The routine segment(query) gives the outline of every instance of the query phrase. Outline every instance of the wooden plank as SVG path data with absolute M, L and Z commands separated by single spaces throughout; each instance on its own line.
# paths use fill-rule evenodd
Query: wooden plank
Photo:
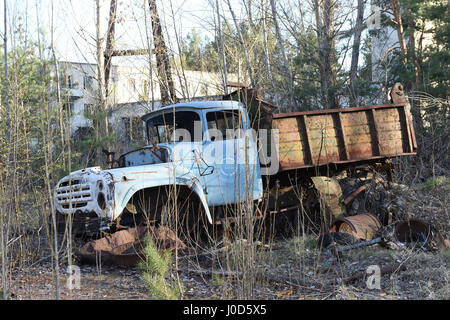
M 338 141 L 336 137 L 329 137 L 331 138 L 315 139 L 311 139 L 310 144 L 311 150 L 319 149 L 322 148 L 326 147 L 328 148 L 332 147 L 336 149 L 338 149 L 338 145 L 337 143 Z
M 321 140 L 325 137 L 326 138 L 337 138 L 335 129 L 323 130 L 316 130 L 318 129 L 312 130 L 310 128 L 309 132 L 309 136 L 310 140 Z
M 278 146 L 280 155 L 280 167 L 282 171 L 287 170 L 305 168 L 332 163 L 336 164 L 368 161 L 402 155 L 414 154 L 414 149 L 410 124 L 408 120 L 404 104 L 392 105 L 393 104 L 372 107 L 337 109 L 335 111 L 323 110 L 308 112 L 292 113 L 284 115 L 274 115 L 273 122 L 273 127 L 279 129 L 280 137 Z
M 348 146 L 348 150 L 350 158 L 350 160 L 355 160 L 359 159 L 370 158 L 374 156 L 373 151 L 371 144 L 367 144 L 363 145 L 359 144 L 354 144 L 356 145 L 350 145 Z
M 310 120 L 308 124 L 308 128 L 310 131 L 315 130 L 323 130 L 334 129 L 334 124 L 331 115 L 313 115 L 315 116 L 310 116 L 308 117 Z
M 372 142 L 372 138 L 370 134 L 365 134 L 363 135 L 357 135 L 347 136 L 347 145 L 364 144 L 370 143 Z

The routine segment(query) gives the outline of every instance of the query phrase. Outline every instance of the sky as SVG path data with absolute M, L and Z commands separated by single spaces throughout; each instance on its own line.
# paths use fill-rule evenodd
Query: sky
M 51 10 L 53 2 L 54 24 L 54 40 L 57 58 L 62 61 L 83 62 L 95 63 L 95 43 L 96 31 L 95 27 L 96 17 L 95 0 L 7 0 L 8 25 L 21 25 L 33 39 L 37 41 L 38 27 L 45 32 L 46 42 L 50 44 Z M 184 37 L 193 29 L 203 37 L 214 39 L 214 32 L 215 0 L 157 0 L 159 14 L 164 26 L 164 33 L 170 35 L 166 42 L 170 50 L 177 52 L 175 30 L 179 37 Z M 144 12 L 148 13 L 148 0 L 118 0 L 116 30 L 115 37 L 116 41 L 115 49 L 134 49 L 147 48 L 147 41 L 146 30 L 149 30 L 149 21 L 146 29 Z M 113 57 L 113 64 L 120 65 L 148 64 L 147 56 L 133 57 Z M 101 34 L 106 35 L 109 13 L 110 0 L 100 0 L 101 6 Z M 243 0 L 230 0 L 238 20 L 244 19 L 245 11 L 241 4 Z M 225 1 L 219 0 L 221 8 L 221 14 L 231 21 L 232 19 Z M 0 0 L 0 39 L 4 31 L 3 20 L 4 15 L 3 0 Z M 344 67 L 348 68 L 350 60 L 348 55 L 344 56 Z M 13 47 L 11 41 L 12 37 L 9 35 L 9 48 Z M 143 11 L 144 5 L 147 10 Z
M 54 40 L 57 56 L 61 60 L 80 62 L 95 62 L 95 39 L 96 31 L 95 27 L 96 17 L 95 0 L 53 0 Z M 165 27 L 164 32 L 169 32 L 172 49 L 176 51 L 175 29 L 179 36 L 186 36 L 193 28 L 204 37 L 214 38 L 213 16 L 215 0 L 166 0 L 158 2 L 158 10 Z M 143 7 L 148 8 L 148 0 L 118 0 L 117 14 L 118 18 L 116 25 L 116 48 L 134 49 L 147 47 L 145 19 Z M 38 24 L 45 33 L 48 43 L 50 39 L 51 13 L 52 0 L 7 0 L 8 25 L 21 23 L 23 27 L 27 29 L 33 39 L 37 39 Z M 106 34 L 106 29 L 108 23 L 110 0 L 101 0 L 101 26 L 102 34 Z M 0 3 L 0 17 L 1 21 L 0 36 L 4 33 L 3 19 L 4 15 L 3 0 Z M 237 14 L 241 13 L 239 0 L 232 0 L 231 2 Z M 221 0 L 221 4 L 226 10 L 225 3 Z

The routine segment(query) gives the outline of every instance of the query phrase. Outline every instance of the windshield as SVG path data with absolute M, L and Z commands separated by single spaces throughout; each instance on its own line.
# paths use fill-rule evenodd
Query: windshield
M 147 121 L 147 131 L 149 139 L 157 143 L 166 143 L 176 141 L 176 142 L 185 141 L 201 141 L 202 138 L 200 117 L 196 112 L 190 111 L 179 111 L 175 113 L 175 126 L 174 123 L 174 112 L 167 112 L 152 118 Z M 199 132 L 195 132 L 194 128 L 197 127 Z

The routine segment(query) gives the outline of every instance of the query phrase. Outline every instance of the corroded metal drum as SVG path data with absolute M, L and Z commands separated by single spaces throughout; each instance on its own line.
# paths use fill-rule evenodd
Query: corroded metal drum
M 329 231 L 332 232 L 337 232 L 348 233 L 360 239 L 370 240 L 374 238 L 377 232 L 381 228 L 381 224 L 377 217 L 369 213 L 365 213 L 349 217 L 341 217 L 335 220 L 331 227 Z

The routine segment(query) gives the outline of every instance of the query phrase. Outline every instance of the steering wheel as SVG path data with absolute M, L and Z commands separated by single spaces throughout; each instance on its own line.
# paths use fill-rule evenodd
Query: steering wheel
M 161 149 L 151 137 L 148 138 L 148 139 L 152 144 L 153 145 L 149 148 L 152 153 L 162 162 L 163 162 L 163 160 L 161 156 L 157 153 L 155 149 L 157 149 L 159 152 Z

